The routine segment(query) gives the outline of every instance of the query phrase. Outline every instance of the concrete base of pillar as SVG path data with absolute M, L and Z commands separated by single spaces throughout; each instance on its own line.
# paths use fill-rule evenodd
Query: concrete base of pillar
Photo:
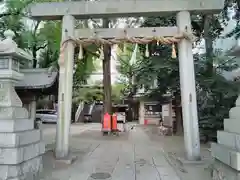
M 70 156 L 61 159 L 57 159 L 56 157 L 56 162 L 59 163 L 70 165 L 71 163 L 72 165 L 73 161 L 74 163 L 77 158 L 77 156 L 76 156 L 68 155 Z
M 182 163 L 182 164 L 195 165 L 201 165 L 205 163 L 205 162 L 201 160 L 202 159 L 192 161 L 187 159 L 186 157 L 179 157 L 176 159 Z

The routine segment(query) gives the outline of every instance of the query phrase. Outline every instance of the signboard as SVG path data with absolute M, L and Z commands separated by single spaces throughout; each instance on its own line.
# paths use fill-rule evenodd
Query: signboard
M 169 116 L 170 113 L 169 104 L 164 104 L 166 105 L 162 105 L 162 116 L 164 117 L 165 116 Z
M 172 110 L 172 105 L 170 104 L 166 104 L 162 105 L 162 115 L 163 125 L 167 127 L 172 127 L 173 125 Z
M 161 119 L 161 106 L 159 102 L 147 102 L 145 103 L 144 104 L 144 109 L 145 107 L 144 114 L 144 119 L 148 121 L 148 124 L 157 124 L 155 125 L 159 124 L 159 123 Z
M 116 112 L 117 117 L 117 121 L 119 121 L 125 123 L 126 121 L 126 117 L 125 112 Z

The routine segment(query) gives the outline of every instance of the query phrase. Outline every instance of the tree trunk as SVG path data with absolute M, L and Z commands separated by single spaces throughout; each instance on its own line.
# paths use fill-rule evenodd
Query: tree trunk
M 128 121 L 132 121 L 131 122 L 134 120 L 133 105 L 133 78 L 131 75 L 129 78 L 129 83 L 130 91 L 128 97 Z
M 211 75 L 212 74 L 214 70 L 213 63 L 213 39 L 211 33 L 211 23 L 213 16 L 214 15 L 204 15 L 203 20 L 204 18 L 204 36 L 206 52 L 207 64 L 207 73 L 208 71 Z
M 33 46 L 32 50 L 33 60 L 33 68 L 36 68 L 37 66 L 37 50 L 36 46 Z
M 181 135 L 183 132 L 183 126 L 182 113 L 182 109 L 180 105 L 176 105 L 175 109 L 176 119 L 176 130 L 177 128 L 176 134 Z
M 104 53 L 103 68 L 103 87 L 104 95 L 103 99 L 104 107 L 104 113 L 108 113 L 111 114 L 112 112 L 112 108 L 111 91 L 111 46 L 107 44 L 104 44 L 103 49 Z M 103 28 L 109 28 L 109 20 L 107 19 L 103 19 Z
M 237 22 L 239 25 L 240 17 L 240 1 L 238 0 L 236 1 L 237 5 L 236 16 Z
M 181 135 L 183 132 L 183 124 L 182 113 L 181 102 L 181 98 L 180 93 L 175 93 L 174 95 L 175 97 L 174 102 L 175 108 L 176 124 L 176 133 L 177 135 Z
M 33 35 L 34 40 L 34 44 L 32 48 L 33 62 L 33 68 L 36 68 L 37 66 L 37 52 L 40 48 L 37 47 L 37 39 L 36 41 L 37 31 L 41 21 L 37 21 L 37 23 L 34 28 Z M 43 49 L 45 47 L 44 45 Z

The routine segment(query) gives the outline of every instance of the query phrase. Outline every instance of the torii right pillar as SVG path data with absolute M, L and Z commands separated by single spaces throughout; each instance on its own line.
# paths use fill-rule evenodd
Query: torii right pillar
M 178 44 L 179 56 L 179 65 L 180 77 L 181 93 L 182 111 L 184 131 L 184 138 L 187 160 L 201 160 L 200 151 L 200 143 L 199 134 L 198 121 L 197 106 L 196 95 L 195 76 L 193 56 L 192 47 L 192 42 L 186 39 L 182 39 Z M 179 29 L 179 32 L 185 32 L 189 34 L 192 33 L 190 12 L 186 11 L 182 11 L 177 14 L 177 25 Z

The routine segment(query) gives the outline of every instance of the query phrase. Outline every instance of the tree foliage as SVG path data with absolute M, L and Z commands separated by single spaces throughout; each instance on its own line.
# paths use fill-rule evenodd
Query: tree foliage
M 231 18 L 235 19 L 237 23 L 236 22 L 236 27 L 234 27 L 232 31 L 227 34 L 226 37 L 235 37 L 236 39 L 240 37 L 240 24 L 239 26 L 240 18 L 240 1 L 238 0 L 225 0 L 225 5 L 222 15 L 223 13 L 223 18 L 226 23 L 227 23 L 227 21 Z M 233 17 L 228 17 L 230 16 L 229 13 L 229 9 L 230 9 L 234 12 Z
M 231 71 L 239 66 L 235 62 L 214 52 L 213 48 L 211 48 L 212 44 L 210 44 L 210 49 L 208 45 L 206 47 L 208 55 L 202 54 L 195 54 L 194 57 L 196 80 L 196 84 L 198 104 L 199 123 L 200 125 L 201 131 L 204 135 L 215 136 L 216 130 L 223 127 L 223 119 L 227 117 L 230 109 L 234 104 L 238 91 L 238 86 L 236 82 L 229 81 L 224 78 L 223 73 L 225 71 Z M 178 59 L 171 59 L 171 47 L 164 45 L 157 45 L 156 42 L 149 44 L 150 53 L 151 55 L 149 58 L 145 57 L 138 65 L 136 73 L 138 85 L 143 85 L 146 87 L 150 87 L 154 80 L 158 79 L 158 85 L 155 89 L 147 88 L 151 92 L 149 96 L 155 96 L 155 99 L 168 92 L 172 93 L 174 98 L 181 98 L 179 72 L 179 63 Z M 223 29 L 220 19 L 218 20 L 219 15 L 208 17 L 200 15 L 192 17 L 193 31 L 199 40 L 206 39 L 212 43 L 220 34 Z M 144 27 L 159 26 L 174 26 L 176 22 L 174 18 L 156 17 L 158 18 L 147 18 L 143 24 Z M 141 46 L 141 51 L 145 52 L 145 47 Z M 206 27 L 211 27 L 206 33 Z
M 29 4 L 36 2 L 43 2 L 47 0 L 22 0 L 14 1 L 8 0 L 5 4 L 5 11 L 0 16 L 0 35 L 3 35 L 4 30 L 10 29 L 14 32 L 16 36 L 14 39 L 20 48 L 24 49 L 30 52 L 33 56 L 33 68 L 36 68 L 38 66 L 41 68 L 48 68 L 52 66 L 58 68 L 58 61 L 59 53 L 61 42 L 61 35 L 62 31 L 61 26 L 62 26 L 61 21 L 35 21 L 28 18 L 25 9 Z M 93 59 L 98 55 L 96 54 L 97 48 L 95 47 L 87 47 L 88 51 L 84 53 L 84 59 L 81 61 L 78 60 L 78 50 L 76 50 L 75 59 L 75 67 L 74 82 L 75 84 L 84 83 L 86 79 L 89 75 L 94 69 L 93 64 Z M 53 1 L 62 1 L 60 0 L 50 0 Z M 80 23 L 76 23 L 77 25 Z
M 142 62 L 143 57 L 141 53 L 138 48 L 136 55 L 136 62 L 131 62 L 131 59 L 135 48 L 135 44 L 127 44 L 126 42 L 126 44 L 118 46 L 117 55 L 117 65 L 116 67 L 118 72 L 120 76 L 119 80 L 120 80 L 123 85 L 124 83 L 123 93 L 125 96 L 126 97 L 131 97 L 131 98 L 136 94 L 137 86 L 136 77 L 136 73 L 138 70 L 139 66 L 138 64 Z
M 55 50 L 53 52 L 53 48 L 58 49 L 60 43 L 61 33 L 61 22 L 56 22 L 50 21 L 52 22 L 35 21 L 31 20 L 27 17 L 27 13 L 25 9 L 32 3 L 37 2 L 42 2 L 45 0 L 24 0 L 14 1 L 8 0 L 5 4 L 6 11 L 0 15 L 0 24 L 2 25 L 0 29 L 0 34 L 2 34 L 6 29 L 10 29 L 14 32 L 16 36 L 14 40 L 15 40 L 19 47 L 20 47 L 31 52 L 33 56 L 33 68 L 37 68 L 37 54 L 39 50 L 43 50 L 51 48 L 51 52 L 56 53 Z M 49 54 L 49 49 L 47 54 Z M 57 1 L 53 0 L 51 1 Z
M 102 101 L 103 99 L 103 92 L 101 87 L 97 86 L 93 86 L 91 87 L 84 87 L 76 88 L 74 92 L 73 90 L 73 103 L 77 104 L 81 102 L 82 101 L 89 103 L 93 103 L 95 101 Z

